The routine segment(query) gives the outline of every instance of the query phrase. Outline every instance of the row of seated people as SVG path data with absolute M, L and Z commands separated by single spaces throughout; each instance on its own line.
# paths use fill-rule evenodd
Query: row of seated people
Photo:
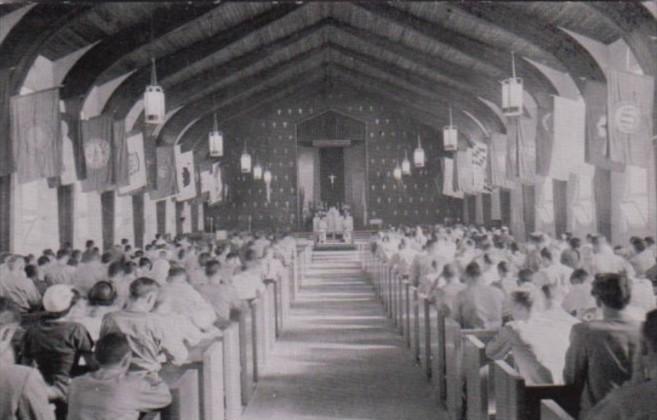
M 542 233 L 534 233 L 526 244 L 517 243 L 506 228 L 492 230 L 465 226 L 446 227 L 438 226 L 418 229 L 392 229 L 373 237 L 375 253 L 401 276 L 407 278 L 448 317 L 459 323 L 462 329 L 497 330 L 497 335 L 486 345 L 486 353 L 492 360 L 511 359 L 527 384 L 571 384 L 579 401 L 579 418 L 657 418 L 657 404 L 638 404 L 632 407 L 632 413 L 619 413 L 618 401 L 629 396 L 650 398 L 652 391 L 636 383 L 646 379 L 645 370 L 648 348 L 641 339 L 643 320 L 655 318 L 655 294 L 650 276 L 656 266 L 654 241 L 650 238 L 632 238 L 628 247 L 611 247 L 602 235 L 588 235 L 583 246 L 579 239 L 568 234 L 557 241 Z M 648 344 L 655 333 L 647 323 L 644 328 Z
M 133 251 L 127 242 L 100 257 L 91 242 L 82 253 L 65 249 L 58 251 L 54 260 L 45 262 L 52 254 L 46 251 L 32 266 L 33 257 L 8 256 L 0 267 L 0 361 L 2 368 L 0 379 L 0 419 L 67 419 L 71 420 L 114 419 L 137 419 L 146 412 L 167 406 L 171 401 L 170 392 L 160 375 L 162 368 L 182 365 L 188 360 L 190 348 L 215 339 L 246 304 L 264 289 L 266 281 L 285 277 L 296 245 L 292 237 L 273 238 L 240 234 L 234 235 L 225 243 L 204 242 L 192 243 L 184 239 L 169 242 L 160 236 L 143 250 Z M 81 262 L 71 265 L 70 258 L 79 253 Z

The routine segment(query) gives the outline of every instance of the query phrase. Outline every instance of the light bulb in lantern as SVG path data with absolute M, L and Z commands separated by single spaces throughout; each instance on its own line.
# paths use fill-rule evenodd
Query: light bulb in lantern
M 248 152 L 247 150 L 246 141 L 245 143 L 244 150 L 240 158 L 240 162 L 241 172 L 243 173 L 247 173 L 251 172 L 252 160 L 251 156 Z
M 164 122 L 165 114 L 165 97 L 163 89 L 157 83 L 155 60 L 153 57 L 152 61 L 151 80 L 150 84 L 146 87 L 144 95 L 144 106 L 145 122 L 151 124 L 160 124 Z
M 402 170 L 398 162 L 393 170 L 393 178 L 398 181 L 401 181 L 402 177 Z
M 410 175 L 411 173 L 411 165 L 407 155 L 407 154 L 406 150 L 405 153 L 404 158 L 401 164 L 401 168 L 403 176 L 404 175 Z
M 262 179 L 263 173 L 263 169 L 260 163 L 256 163 L 253 168 L 253 176 L 254 180 L 258 180 Z
M 413 156 L 414 160 L 414 164 L 416 168 L 424 168 L 426 158 L 424 149 L 422 147 L 420 137 L 418 134 L 418 145 L 414 152 Z
M 270 184 L 272 180 L 272 174 L 270 170 L 268 169 L 266 169 L 263 174 L 263 178 L 265 183 L 268 184 Z
M 512 117 L 513 116 L 520 116 L 523 112 L 523 79 L 516 77 L 515 60 L 514 54 L 512 52 L 512 77 L 509 78 L 502 81 L 502 110 L 504 115 Z
M 214 119 L 213 129 L 209 133 L 208 139 L 209 149 L 209 153 L 210 157 L 223 157 L 224 145 L 223 132 L 218 129 L 218 122 L 217 124 L 216 113 Z

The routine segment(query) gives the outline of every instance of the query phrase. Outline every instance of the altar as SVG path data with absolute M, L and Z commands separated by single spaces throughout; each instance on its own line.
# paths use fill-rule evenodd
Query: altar
M 313 236 L 316 243 L 325 244 L 328 240 L 346 243 L 352 243 L 353 239 L 353 235 L 354 223 L 348 206 L 344 206 L 339 210 L 333 206 L 326 210 L 320 208 L 315 214 L 313 218 Z

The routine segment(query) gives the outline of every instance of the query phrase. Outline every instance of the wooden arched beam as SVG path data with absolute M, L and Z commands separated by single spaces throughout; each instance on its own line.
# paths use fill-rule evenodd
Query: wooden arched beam
M 382 19 L 420 33 L 434 40 L 437 45 L 447 45 L 467 55 L 480 65 L 490 69 L 490 77 L 502 79 L 509 77 L 511 68 L 511 54 L 475 40 L 453 30 L 409 14 L 390 5 L 379 3 L 357 3 L 357 7 L 365 9 L 375 18 Z M 516 68 L 524 79 L 526 89 L 538 102 L 543 100 L 537 92 L 545 94 L 556 94 L 556 90 L 549 80 L 533 66 L 523 60 L 516 60 Z
M 584 81 L 579 77 L 584 76 L 590 80 L 605 81 L 605 76 L 603 71 L 595 60 L 586 49 L 551 22 L 539 21 L 533 16 L 523 13 L 519 10 L 506 7 L 504 3 L 462 2 L 455 6 L 488 23 L 491 28 L 498 27 L 534 44 L 563 65 L 564 69 L 555 68 L 555 70 L 569 73 L 579 88 L 583 89 Z M 540 62 L 542 57 L 527 57 Z M 541 63 L 549 66 L 549 63 Z
M 54 3 L 44 3 L 37 5 L 27 12 L 16 26 L 10 32 L 0 46 L 1 65 L 5 68 L 12 69 L 11 75 L 10 90 L 12 95 L 18 94 L 33 63 L 36 59 L 42 46 L 63 27 L 74 20 L 94 6 L 88 5 L 73 6 Z
M 121 58 L 167 33 L 196 19 L 217 6 L 212 3 L 207 3 L 188 5 L 181 7 L 176 3 L 174 8 L 168 7 L 162 7 L 153 11 L 152 20 L 152 35 L 149 26 L 149 22 L 141 22 L 125 29 L 104 39 L 89 50 L 71 69 L 66 76 L 60 93 L 62 98 L 66 99 L 74 96 L 87 95 L 100 75 L 108 68 Z M 171 12 L 175 12 L 175 20 L 171 19 Z
M 211 115 L 215 110 L 247 92 L 263 88 L 279 79 L 284 78 L 288 83 L 295 84 L 295 77 L 308 66 L 312 66 L 327 59 L 323 47 L 316 47 L 292 59 L 235 82 L 225 87 L 219 92 L 212 92 L 184 107 L 169 120 L 161 131 L 158 140 L 158 144 L 170 144 L 176 139 L 179 132 L 184 125 L 192 119 L 200 116 Z M 290 75 L 295 76 L 290 79 Z
M 161 57 L 157 62 L 158 70 L 158 77 L 162 79 L 183 69 L 190 63 L 203 59 L 209 54 L 234 43 L 246 37 L 254 31 L 268 26 L 295 10 L 300 6 L 292 4 L 281 4 L 273 8 L 209 38 L 204 39 L 186 48 Z M 105 107 L 104 112 L 112 113 L 118 118 L 124 117 L 150 80 L 150 65 L 141 67 L 121 84 L 111 97 Z

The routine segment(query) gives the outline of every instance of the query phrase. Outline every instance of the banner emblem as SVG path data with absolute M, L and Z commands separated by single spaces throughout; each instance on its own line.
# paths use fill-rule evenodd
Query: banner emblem
M 84 149 L 86 164 L 93 169 L 99 169 L 104 167 L 108 164 L 111 152 L 109 143 L 103 139 L 93 138 L 85 144 Z
M 635 134 L 639 129 L 641 121 L 641 112 L 639 107 L 634 102 L 623 101 L 616 104 L 613 115 L 614 117 L 615 127 L 621 132 L 625 134 Z

